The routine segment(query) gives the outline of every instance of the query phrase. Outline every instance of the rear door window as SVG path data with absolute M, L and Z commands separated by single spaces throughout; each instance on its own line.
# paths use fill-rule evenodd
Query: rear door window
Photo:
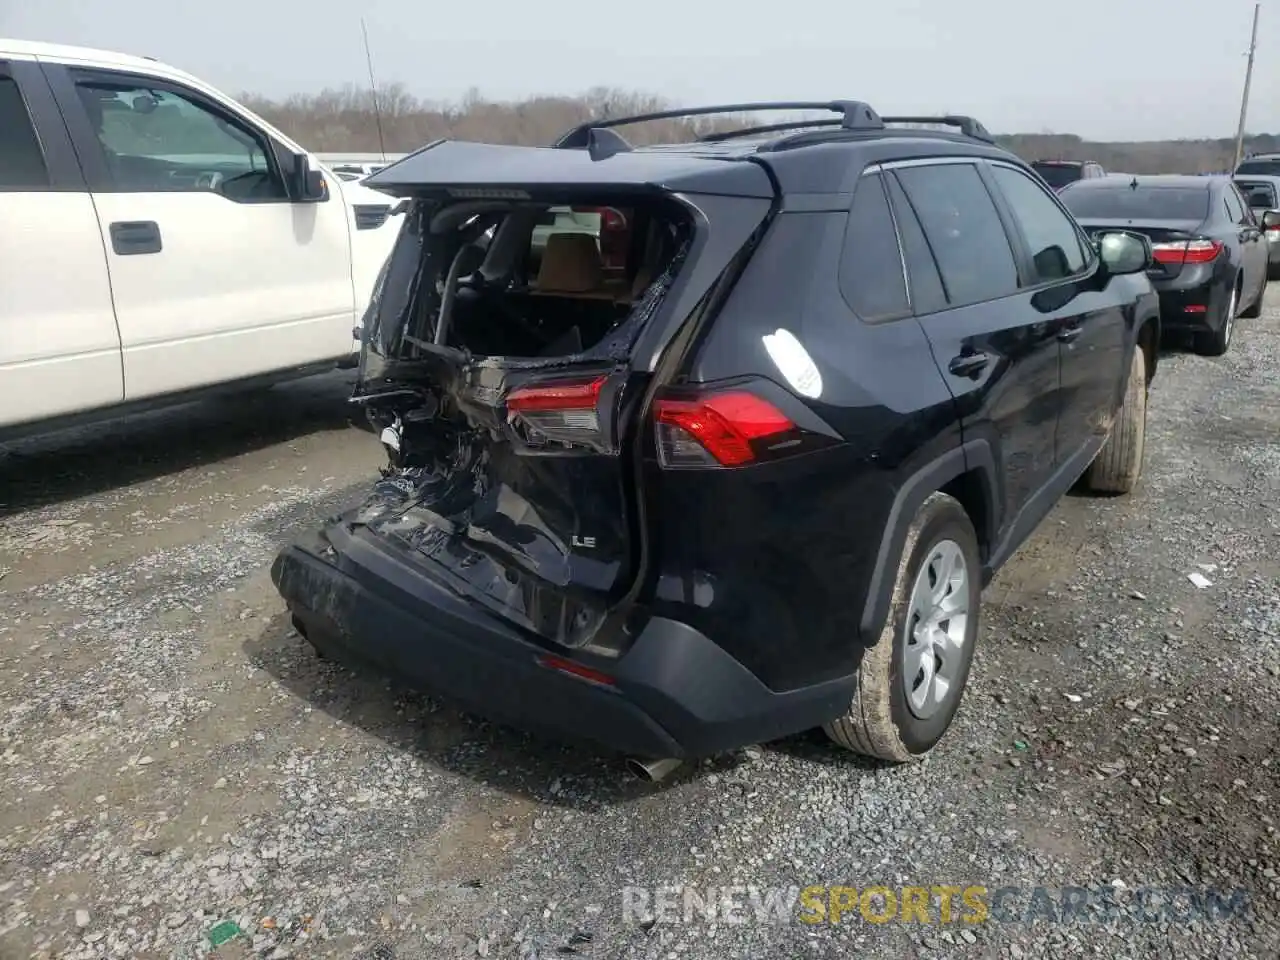
M 1246 213 L 1245 205 L 1232 184 L 1228 184 L 1227 188 L 1224 192 L 1224 199 L 1228 221 L 1233 224 L 1243 224 L 1250 222 L 1251 218 Z
M 992 165 L 991 171 L 1021 230 L 1030 252 L 1035 269 L 1037 282 L 1049 282 L 1066 279 L 1082 271 L 1087 263 L 1079 235 L 1072 221 L 1044 188 L 1026 175 L 1015 169 L 1001 165 Z
M 49 186 L 49 178 L 42 150 L 22 94 L 15 80 L 0 73 L 0 191 L 42 190 Z
M 993 201 L 975 167 L 967 162 L 901 168 L 896 174 L 918 217 L 940 271 L 948 302 L 952 306 L 961 306 L 1007 296 L 1017 291 L 1019 284 L 1017 266 L 1011 246 Z
M 845 298 L 858 316 L 872 322 L 906 316 L 911 313 L 904 277 L 904 269 L 896 233 L 880 174 L 861 177 L 853 197 L 841 262 L 840 281 Z

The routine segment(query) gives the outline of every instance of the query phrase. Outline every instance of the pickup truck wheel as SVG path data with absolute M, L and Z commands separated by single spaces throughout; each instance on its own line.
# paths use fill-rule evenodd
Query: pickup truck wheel
M 1148 386 L 1144 350 L 1135 346 L 1124 400 L 1116 416 L 1104 445 L 1088 470 L 1087 483 L 1091 489 L 1098 492 L 1120 494 L 1129 493 L 1135 486 L 1141 474 L 1144 454 Z
M 933 493 L 921 507 L 909 528 L 896 576 L 890 610 L 879 639 L 864 653 L 850 710 L 823 728 L 836 743 L 853 751 L 890 762 L 906 762 L 920 758 L 936 745 L 953 721 L 969 674 L 978 632 L 981 566 L 977 540 L 971 521 L 959 502 L 946 494 Z

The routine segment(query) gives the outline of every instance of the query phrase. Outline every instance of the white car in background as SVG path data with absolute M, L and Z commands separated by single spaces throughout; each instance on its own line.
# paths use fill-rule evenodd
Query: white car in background
M 288 378 L 353 361 L 359 346 L 357 328 L 402 220 L 388 196 L 328 173 L 318 159 L 237 102 L 196 78 L 154 60 L 82 48 L 0 39 L 0 413 L 0 437 L 191 397 L 205 390 Z

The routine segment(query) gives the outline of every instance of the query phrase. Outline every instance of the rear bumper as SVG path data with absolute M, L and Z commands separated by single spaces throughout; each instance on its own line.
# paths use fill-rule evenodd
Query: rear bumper
M 1159 295 L 1162 327 L 1166 330 L 1188 330 L 1201 331 L 1215 328 L 1225 307 L 1229 291 L 1224 283 L 1211 274 L 1207 276 L 1202 275 L 1194 277 L 1182 277 L 1153 283 Z
M 621 658 L 590 658 L 536 643 L 516 628 L 448 590 L 371 537 L 336 526 L 282 550 L 270 572 L 300 631 L 317 649 L 338 660 L 366 665 L 494 720 L 555 737 L 590 741 L 621 753 L 650 758 L 705 756 L 751 743 L 772 740 L 822 724 L 844 713 L 851 701 L 854 679 L 849 678 L 784 693 L 774 692 L 703 634 L 674 620 L 652 619 Z M 585 679 L 542 662 L 548 655 L 602 672 L 611 682 Z

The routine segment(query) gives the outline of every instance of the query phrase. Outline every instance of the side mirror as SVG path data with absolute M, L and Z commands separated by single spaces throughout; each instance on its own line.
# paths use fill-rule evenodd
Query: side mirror
M 328 188 L 323 174 L 320 170 L 312 168 L 309 156 L 304 153 L 294 155 L 290 191 L 295 202 L 320 202 L 328 199 Z
M 1271 230 L 1280 228 L 1280 210 L 1268 209 L 1262 214 L 1261 221 L 1261 225 L 1264 230 Z
M 1117 231 L 1104 233 L 1098 238 L 1097 247 L 1101 261 L 1110 275 L 1135 274 L 1146 270 L 1152 264 L 1152 251 L 1150 242 L 1146 237 L 1134 233 Z

